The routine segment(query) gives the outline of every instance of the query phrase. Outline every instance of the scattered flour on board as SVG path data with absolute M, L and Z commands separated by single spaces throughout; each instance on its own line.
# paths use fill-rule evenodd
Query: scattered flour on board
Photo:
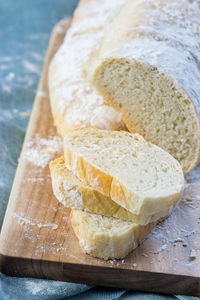
M 199 244 L 200 234 L 200 163 L 195 169 L 185 176 L 185 188 L 183 196 L 179 203 L 172 211 L 169 217 L 157 225 L 138 250 L 141 256 L 142 256 L 149 261 L 149 259 L 155 257 L 156 261 L 158 261 L 160 257 L 165 257 L 166 253 L 165 252 L 171 251 L 171 246 L 173 246 L 176 250 L 172 259 L 173 265 L 175 269 L 179 263 L 184 264 L 191 268 L 200 261 L 200 248 Z M 117 266 L 124 264 L 130 265 L 130 261 L 125 259 L 125 263 L 123 260 L 108 260 L 109 264 Z M 179 255 L 180 251 L 184 253 L 184 255 Z M 155 264 L 155 261 L 151 261 L 150 264 Z M 191 216 L 193 216 L 192 222 L 190 222 Z M 152 243 L 148 243 L 150 239 Z
M 42 90 L 38 90 L 37 93 L 37 97 L 42 97 L 40 98 L 46 97 L 47 97 L 47 96 L 46 92 Z
M 58 227 L 58 225 L 54 223 L 48 223 L 44 224 L 39 222 L 35 220 L 35 221 L 30 219 L 30 218 L 23 216 L 25 215 L 20 215 L 16 213 L 14 213 L 13 212 L 12 217 L 17 219 L 18 224 L 23 225 L 21 226 L 26 225 L 37 226 L 38 228 L 47 227 L 51 228 L 52 230 L 56 230 Z
M 164 221 L 157 225 L 151 234 L 151 237 L 154 241 L 153 245 L 157 245 L 157 249 L 149 249 L 151 253 L 158 254 L 163 251 L 167 250 L 169 245 L 171 244 L 175 247 L 182 246 L 189 249 L 182 250 L 189 252 L 194 246 L 195 241 L 200 239 L 200 228 L 199 224 L 200 212 L 200 164 L 197 168 L 185 176 L 185 188 L 183 196 L 179 203 L 174 209 L 169 217 Z M 193 216 L 193 222 L 189 222 L 192 214 Z M 192 213 L 192 210 L 196 210 L 195 214 Z
M 163 245 L 154 252 L 154 254 L 158 254 L 167 249 L 167 244 L 165 244 Z
M 61 26 L 56 26 L 55 30 L 59 33 L 63 34 L 65 31 L 63 27 Z
M 42 168 L 46 167 L 47 165 L 54 156 L 57 152 L 58 153 L 62 152 L 63 143 L 61 137 L 55 136 L 47 138 L 49 139 L 40 138 L 39 134 L 36 134 L 33 140 L 32 140 L 26 144 L 26 148 L 22 155 L 22 158 L 25 158 L 30 162 L 35 165 Z
M 29 182 L 34 182 L 32 183 L 39 182 L 43 182 L 44 180 L 44 178 L 40 177 L 42 178 L 38 177 L 40 178 L 31 177 L 33 178 L 27 178 L 28 183 Z
M 79 262 L 83 264 L 86 264 L 86 261 L 83 260 L 72 254 L 67 253 L 68 256 Z
M 46 227 L 50 227 L 54 230 L 55 230 L 59 227 L 57 226 L 59 225 L 50 223 L 45 224 L 39 223 L 37 225 L 38 228 Z

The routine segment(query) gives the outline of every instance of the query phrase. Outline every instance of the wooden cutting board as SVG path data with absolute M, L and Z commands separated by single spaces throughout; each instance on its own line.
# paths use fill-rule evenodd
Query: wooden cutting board
M 57 135 L 52 119 L 49 102 L 47 78 L 49 64 L 54 54 L 62 42 L 71 20 L 67 18 L 56 25 L 53 31 L 40 83 L 22 151 L 3 225 L 0 240 L 0 268 L 3 273 L 14 276 L 26 276 L 97 285 L 139 290 L 160 293 L 173 293 L 200 296 L 200 174 L 200 166 L 188 176 L 185 194 L 181 202 L 168 219 L 158 225 L 141 246 L 124 259 L 120 260 L 105 261 L 93 258 L 83 253 L 70 225 L 69 210 L 58 203 L 52 192 L 48 163 L 51 158 L 57 157 L 62 153 L 61 140 Z

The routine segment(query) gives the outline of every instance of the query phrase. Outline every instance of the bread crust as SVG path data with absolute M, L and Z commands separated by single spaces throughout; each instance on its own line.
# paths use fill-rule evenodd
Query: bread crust
M 156 223 L 151 223 L 145 226 L 138 225 L 130 222 L 120 221 L 123 229 L 119 228 L 117 232 L 113 230 L 104 230 L 104 228 L 95 227 L 93 220 L 89 220 L 95 217 L 93 216 L 95 215 L 77 210 L 72 210 L 70 216 L 72 226 L 75 233 L 79 241 L 81 247 L 84 252 L 92 256 L 106 260 L 111 259 L 118 259 L 123 258 L 127 255 L 134 249 L 139 246 L 142 242 L 148 235 L 154 227 L 155 227 Z M 113 217 L 104 217 L 96 215 L 95 218 L 99 219 L 99 223 L 105 218 L 109 219 L 109 223 L 112 224 Z M 97 230 L 92 231 L 90 230 L 92 226 Z
M 70 140 L 80 135 L 85 134 L 89 136 L 94 133 L 101 134 L 103 131 L 106 135 L 108 132 L 101 130 L 96 130 L 89 129 L 85 130 L 82 130 L 71 133 L 68 140 L 68 136 L 65 137 L 64 148 L 65 164 L 73 173 L 87 184 L 93 187 L 93 188 L 106 196 L 111 198 L 112 200 L 132 213 L 138 215 L 150 215 L 161 212 L 161 210 L 168 209 L 172 206 L 176 205 L 182 195 L 184 183 L 184 179 L 181 168 L 177 161 L 170 156 L 167 158 L 176 161 L 180 174 L 181 182 L 182 180 L 181 188 L 174 193 L 169 196 L 163 197 L 152 197 L 140 198 L 140 196 L 133 193 L 133 191 L 128 190 L 122 183 L 113 176 L 109 174 L 103 172 L 96 167 L 90 164 L 71 144 Z M 137 135 L 143 144 L 145 141 L 141 136 Z M 154 145 L 153 146 L 166 154 L 164 150 L 160 149 Z M 114 135 L 118 133 L 113 132 Z
M 121 219 L 121 220 L 133 222 L 137 224 L 143 225 L 147 225 L 149 223 L 154 222 L 167 217 L 172 209 L 165 209 L 156 214 L 152 215 L 135 215 L 131 213 L 113 201 L 108 197 L 97 191 L 76 177 L 66 168 L 65 163 L 64 156 L 56 159 L 50 163 L 50 170 L 52 181 L 52 185 L 54 194 L 58 200 L 60 202 L 65 206 L 74 209 L 79 209 L 84 211 L 109 217 L 113 217 Z
M 98 169 L 65 144 L 65 159 L 62 157 L 50 163 L 50 167 L 54 192 L 58 200 L 68 207 L 73 207 L 70 217 L 74 231 L 84 252 L 96 257 L 102 258 L 106 260 L 112 258 L 122 258 L 139 245 L 155 226 L 157 219 L 165 217 L 180 198 L 182 190 L 172 195 L 168 198 L 151 198 L 139 199 L 138 195 L 129 190 L 118 180 L 113 176 Z M 126 125 L 130 131 L 135 132 L 135 126 L 120 107 L 114 104 L 113 100 L 99 90 L 99 94 L 88 81 L 88 69 L 93 70 L 97 60 L 100 46 L 103 54 L 110 48 L 109 44 L 102 43 L 105 37 L 105 32 L 110 30 L 110 24 L 122 7 L 125 2 L 132 2 L 124 0 L 96 0 L 94 5 L 94 0 L 81 0 L 73 19 L 72 24 L 63 44 L 52 61 L 49 72 L 49 87 L 52 113 L 57 130 L 63 137 L 71 131 L 87 127 L 114 130 L 126 129 Z M 127 229 L 114 234 L 110 231 L 103 233 L 103 226 L 99 232 L 91 233 L 88 226 L 90 218 L 100 219 L 109 218 L 111 224 L 114 217 L 127 223 Z M 113 37 L 109 42 L 114 46 L 128 39 L 128 30 L 119 37 L 117 30 L 112 33 Z M 185 171 L 191 170 L 200 161 L 200 151 L 194 155 L 189 167 Z M 132 21 L 138 24 L 142 23 L 140 14 Z M 131 26 L 132 19 L 127 17 L 127 30 Z M 198 116 L 197 102 L 192 101 Z M 150 1 L 153 6 L 157 5 L 159 1 Z M 180 1 L 170 0 L 172 4 Z M 66 171 L 65 162 L 70 171 Z M 74 177 L 72 173 L 76 174 L 80 179 Z M 131 202 L 132 198 L 140 201 Z M 133 223 L 128 226 L 129 220 Z M 140 6 L 141 1 L 137 1 Z
M 143 1 L 128 1 L 106 31 L 99 55 L 99 59 L 95 62 L 90 75 L 92 83 L 108 104 L 118 111 L 122 113 L 122 119 L 130 132 L 137 132 L 149 141 L 161 147 L 179 160 L 185 173 L 191 171 L 200 161 L 200 84 L 200 70 L 199 66 L 200 58 L 199 20 L 200 8 L 198 1 L 167 0 Z M 136 70 L 136 77 L 141 78 L 134 87 L 128 83 L 127 86 L 123 85 L 121 99 L 117 99 L 115 92 L 128 78 L 118 70 L 110 68 L 114 65 L 126 65 L 126 69 Z M 142 110 L 151 97 L 155 100 L 155 106 L 153 110 L 149 104 L 148 110 L 154 115 L 149 116 L 148 124 L 143 122 L 147 117 Z M 159 89 L 157 83 L 152 87 L 152 80 L 154 74 L 160 78 L 165 75 L 164 83 Z M 166 130 L 156 139 L 157 134 L 153 131 L 159 130 L 162 126 L 166 126 Z M 109 72 L 118 72 L 122 75 L 118 80 L 114 77 L 113 81 Z M 133 89 L 132 97 L 129 103 L 125 101 L 128 97 L 126 91 Z M 140 92 L 144 103 L 140 109 L 136 99 L 140 98 Z M 170 101 L 174 102 L 177 98 L 177 106 L 170 109 Z M 151 123 L 155 122 L 158 117 L 158 123 L 150 128 Z M 114 85 L 115 81 L 116 86 L 109 90 L 106 86 Z M 161 118 L 167 110 L 166 121 Z M 170 137 L 174 133 L 176 138 L 171 142 Z M 165 89 L 165 85 L 169 86 L 168 95 Z M 162 104 L 160 93 L 164 94 Z M 183 126 L 185 131 L 179 133 Z M 174 114 L 175 118 L 169 118 Z M 180 128 L 178 121 L 180 116 Z M 132 105 L 136 101 L 136 106 Z M 138 90 L 138 94 L 134 97 Z
M 70 28 L 67 33 L 64 41 L 60 48 L 52 60 L 49 71 L 49 89 L 51 108 L 55 125 L 59 134 L 63 136 L 70 131 L 79 128 L 84 128 L 88 127 L 115 130 L 126 129 L 126 127 L 121 119 L 121 114 L 115 111 L 112 107 L 105 104 L 103 99 L 87 81 L 84 77 L 84 73 L 87 72 L 87 64 L 100 44 L 102 35 L 105 28 L 126 0 L 114 0 L 116 1 L 99 0 L 95 1 L 91 0 L 81 0 L 75 12 Z

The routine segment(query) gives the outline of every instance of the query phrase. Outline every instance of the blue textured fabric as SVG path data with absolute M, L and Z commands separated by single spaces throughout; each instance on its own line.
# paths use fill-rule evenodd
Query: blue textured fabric
M 54 25 L 61 19 L 67 15 L 71 15 L 79 0 L 1 0 L 0 3 L 0 145 L 0 167 L 1 171 L 0 178 L 0 228 L 2 223 L 18 161 L 28 121 L 28 119 L 21 112 L 31 112 L 33 102 L 40 75 L 41 70 L 51 31 Z M 123 299 L 125 300 L 134 299 L 145 300 L 143 299 L 157 300 L 174 299 L 178 298 L 181 300 L 191 299 L 193 297 L 157 295 L 117 289 L 93 287 L 84 285 L 28 278 L 19 278 L 11 277 L 0 274 L 0 300 L 6 300 L 11 299 L 15 300 L 50 299 L 72 299 L 76 300 L 81 299 L 85 300 L 94 299 Z

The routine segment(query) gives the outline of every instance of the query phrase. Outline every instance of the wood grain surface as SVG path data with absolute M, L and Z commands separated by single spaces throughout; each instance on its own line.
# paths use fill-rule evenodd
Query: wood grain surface
M 123 260 L 102 261 L 84 254 L 81 249 L 71 227 L 69 217 L 69 210 L 58 203 L 52 192 L 48 164 L 37 167 L 37 162 L 34 163 L 34 153 L 30 151 L 30 147 L 40 139 L 50 140 L 57 135 L 53 122 L 50 109 L 48 93 L 48 66 L 54 54 L 62 42 L 66 31 L 70 23 L 70 19 L 66 19 L 57 24 L 53 31 L 40 83 L 19 162 L 0 237 L 0 268 L 3 273 L 14 276 L 26 276 L 51 279 L 96 285 L 125 288 L 160 293 L 173 293 L 200 296 L 200 195 L 200 170 L 199 166 L 188 178 L 184 196 L 181 202 L 168 219 L 161 223 L 157 227 L 143 243 L 143 244 Z M 54 157 L 58 157 L 62 153 L 55 153 Z M 25 155 L 29 149 L 29 159 Z M 30 158 L 32 154 L 32 163 Z

